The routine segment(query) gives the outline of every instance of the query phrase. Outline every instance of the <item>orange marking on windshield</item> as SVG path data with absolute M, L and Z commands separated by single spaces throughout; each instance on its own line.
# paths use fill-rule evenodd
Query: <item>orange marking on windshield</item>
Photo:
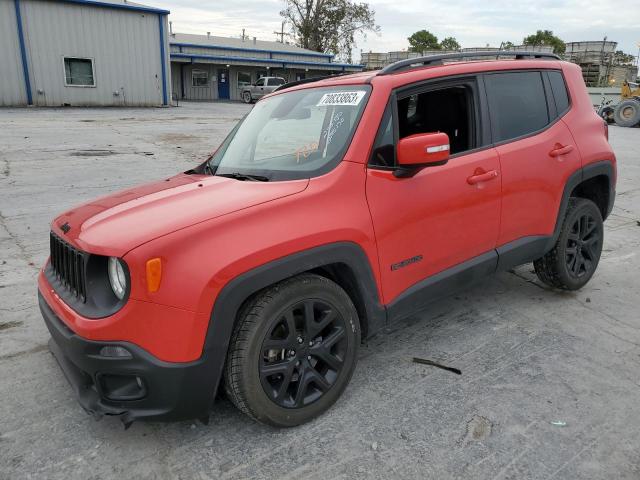
M 303 146 L 295 150 L 294 153 L 296 156 L 296 162 L 299 163 L 301 156 L 305 159 L 313 152 L 318 150 L 319 145 L 316 141 L 311 143 Z

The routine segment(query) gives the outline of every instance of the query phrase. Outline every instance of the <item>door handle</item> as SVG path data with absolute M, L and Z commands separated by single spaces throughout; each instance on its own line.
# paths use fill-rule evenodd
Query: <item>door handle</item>
M 574 147 L 573 145 L 568 145 L 564 146 L 558 143 L 557 142 L 555 146 L 554 147 L 548 154 L 552 157 L 556 157 L 560 156 L 565 155 L 573 151 Z
M 494 179 L 498 177 L 498 170 L 492 170 L 484 173 L 475 174 L 467 178 L 467 183 L 471 185 L 475 185 L 479 183 L 488 181 Z

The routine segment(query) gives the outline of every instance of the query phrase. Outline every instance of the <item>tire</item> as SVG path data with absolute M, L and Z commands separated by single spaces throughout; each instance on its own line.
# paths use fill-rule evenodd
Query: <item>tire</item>
M 227 396 L 237 408 L 259 422 L 277 427 L 291 427 L 306 423 L 329 409 L 341 395 L 349 382 L 355 368 L 361 335 L 357 312 L 347 293 L 332 281 L 314 274 L 303 274 L 283 281 L 256 294 L 242 309 L 232 336 L 225 366 L 224 379 Z
M 243 101 L 248 104 L 252 103 L 252 99 L 251 94 L 249 91 L 245 91 L 244 93 L 243 91 L 242 97 Z
M 614 110 L 614 119 L 616 124 L 623 127 L 632 127 L 640 123 L 640 102 L 636 100 L 625 100 L 617 105 Z
M 551 287 L 566 290 L 578 290 L 588 282 L 597 268 L 601 254 L 603 242 L 603 222 L 600 210 L 592 200 L 572 197 L 569 202 L 559 236 L 552 250 L 534 262 L 535 272 L 540 280 Z

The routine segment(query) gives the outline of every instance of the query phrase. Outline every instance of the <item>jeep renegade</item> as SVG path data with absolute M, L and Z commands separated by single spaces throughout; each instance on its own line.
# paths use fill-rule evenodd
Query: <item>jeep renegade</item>
M 616 163 L 604 122 L 594 113 L 579 67 L 547 54 L 521 52 L 492 61 L 465 61 L 457 54 L 400 61 L 379 71 L 288 84 L 260 100 L 211 157 L 191 171 L 86 203 L 59 216 L 51 224 L 50 257 L 39 274 L 39 304 L 52 338 L 49 345 L 85 410 L 95 415 L 118 415 L 126 425 L 137 419 L 207 419 L 216 393 L 223 390 L 239 409 L 258 421 L 280 427 L 299 425 L 326 411 L 343 392 L 353 374 L 361 342 L 394 321 L 427 307 L 430 302 L 497 271 L 532 261 L 539 280 L 556 289 L 576 290 L 588 282 L 597 268 L 603 244 L 603 221 L 611 211 L 615 197 Z

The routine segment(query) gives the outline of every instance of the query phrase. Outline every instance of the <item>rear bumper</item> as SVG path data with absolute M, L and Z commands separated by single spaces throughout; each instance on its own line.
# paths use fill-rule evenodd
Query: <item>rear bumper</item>
M 167 420 L 179 420 L 206 417 L 213 402 L 218 381 L 215 374 L 221 369 L 212 367 L 206 353 L 196 362 L 176 363 L 161 361 L 141 348 L 129 342 L 112 342 L 87 340 L 77 335 L 63 323 L 39 293 L 39 304 L 41 312 L 52 337 L 48 345 L 76 394 L 80 405 L 89 413 L 98 417 L 105 415 L 118 415 L 126 425 L 136 419 Z M 101 355 L 100 351 L 105 346 L 118 346 L 128 350 L 130 357 L 108 357 Z

